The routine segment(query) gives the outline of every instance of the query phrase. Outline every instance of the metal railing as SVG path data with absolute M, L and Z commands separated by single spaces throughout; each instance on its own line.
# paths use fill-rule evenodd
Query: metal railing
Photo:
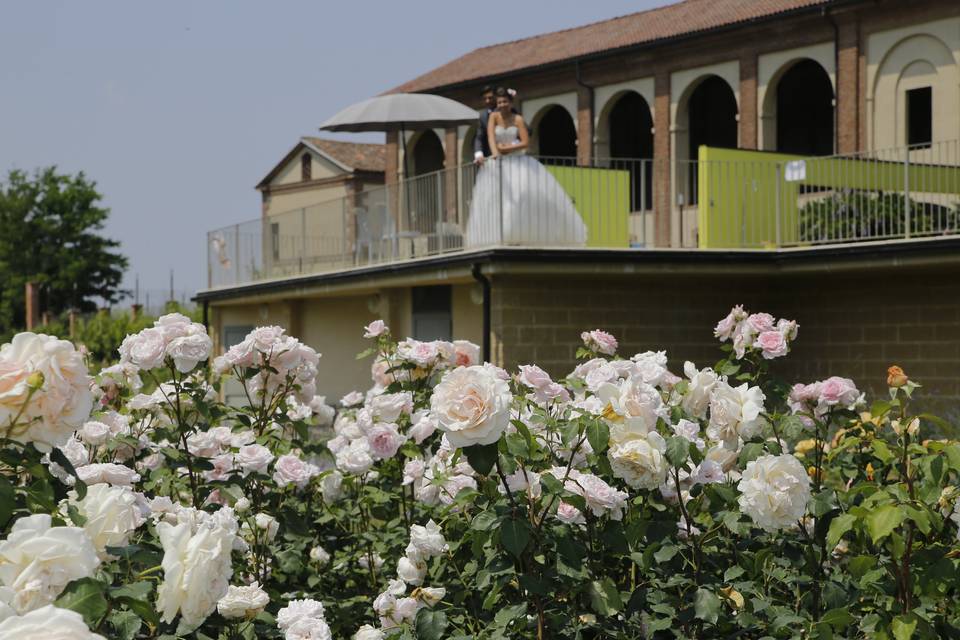
M 298 275 L 328 272 L 494 246 L 622 248 L 653 248 L 654 216 L 669 216 L 672 234 L 668 246 L 695 249 L 769 249 L 870 241 L 888 241 L 960 234 L 960 144 L 951 142 L 841 156 L 807 158 L 746 150 L 701 148 L 699 160 L 659 164 L 651 160 L 599 158 L 584 166 L 572 158 L 508 157 L 421 175 L 343 198 L 226 227 L 209 233 L 209 288 Z M 670 194 L 656 194 L 654 176 L 669 175 Z M 667 210 L 653 211 L 656 203 Z
M 373 188 L 346 197 L 221 228 L 208 233 L 208 286 L 212 288 L 296 275 L 327 272 L 493 246 L 629 248 L 646 246 L 652 236 L 652 160 L 600 159 L 587 166 L 578 165 L 575 158 L 548 158 L 549 164 L 529 156 L 510 156 L 478 165 L 472 164 L 412 177 L 396 184 Z

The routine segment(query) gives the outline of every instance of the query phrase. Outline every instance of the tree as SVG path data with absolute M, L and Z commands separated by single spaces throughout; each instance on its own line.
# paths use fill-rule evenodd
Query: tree
M 61 174 L 52 166 L 38 170 L 31 176 L 20 170 L 12 170 L 0 188 L 0 333 L 25 326 L 25 283 L 35 280 L 41 287 L 42 308 L 54 314 L 59 314 L 72 307 L 82 311 L 95 311 L 97 296 L 108 303 L 116 302 L 124 293 L 119 287 L 129 260 L 118 252 L 119 242 L 100 235 L 110 210 L 100 206 L 101 195 L 82 172 L 75 175 Z

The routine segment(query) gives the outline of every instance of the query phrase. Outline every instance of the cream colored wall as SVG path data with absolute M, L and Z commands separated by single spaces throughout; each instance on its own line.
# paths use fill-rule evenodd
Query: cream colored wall
M 311 156 L 311 179 L 315 180 L 337 176 L 346 173 L 343 169 L 312 150 L 306 150 Z M 301 158 L 303 154 L 301 152 L 285 164 L 271 182 L 271 186 L 293 184 L 301 182 Z
M 465 339 L 482 346 L 483 336 L 482 293 L 478 283 L 452 285 L 452 335 L 454 339 Z
M 757 99 L 757 113 L 760 120 L 758 128 L 759 148 L 765 150 L 774 150 L 776 146 L 776 86 L 783 74 L 795 63 L 804 59 L 810 59 L 818 63 L 827 72 L 836 96 L 836 77 L 834 47 L 833 42 L 825 42 L 816 45 L 781 51 L 758 56 Z
M 303 301 L 300 310 L 302 320 L 301 339 L 322 354 L 317 380 L 318 395 L 326 395 L 329 401 L 336 401 L 351 390 L 366 390 L 372 385 L 370 374 L 371 358 L 357 360 L 356 355 L 370 346 L 370 341 L 363 338 L 363 327 L 378 317 L 368 309 L 367 296 L 359 296 L 322 298 Z
M 896 29 L 873 33 L 866 38 L 867 82 L 868 142 L 870 149 L 877 150 L 906 145 L 905 92 L 910 89 L 929 86 L 933 89 L 933 115 L 932 130 L 934 142 L 960 140 L 960 16 Z

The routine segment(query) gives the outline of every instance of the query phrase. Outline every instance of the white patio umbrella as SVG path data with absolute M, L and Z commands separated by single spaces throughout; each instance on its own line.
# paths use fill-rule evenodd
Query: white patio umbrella
M 478 118 L 477 112 L 461 103 L 438 95 L 424 94 L 399 93 L 378 96 L 355 104 L 344 109 L 323 123 L 319 128 L 326 131 L 343 132 L 399 131 L 404 153 L 404 175 L 407 176 L 407 157 L 405 139 L 405 130 L 422 130 L 475 122 Z

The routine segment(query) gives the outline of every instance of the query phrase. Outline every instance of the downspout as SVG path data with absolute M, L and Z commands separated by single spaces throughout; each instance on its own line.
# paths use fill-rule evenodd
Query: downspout
M 834 33 L 834 80 L 836 84 L 834 91 L 833 126 L 833 155 L 837 154 L 839 150 L 839 92 L 840 88 L 839 77 L 839 28 L 833 16 L 829 11 L 827 7 L 821 7 L 821 14 L 830 24 Z
M 205 328 L 209 331 L 209 301 L 204 299 L 202 310 L 202 322 Z
M 479 263 L 475 263 L 472 267 L 471 273 L 473 277 L 482 286 L 482 323 L 483 327 L 482 356 L 484 362 L 490 362 L 491 348 L 490 342 L 491 318 L 490 310 L 491 286 L 490 280 L 483 274 Z
M 575 80 L 577 85 L 586 89 L 588 93 L 588 101 L 590 128 L 590 154 L 591 164 L 594 160 L 596 151 L 595 147 L 596 133 L 594 129 L 596 124 L 595 121 L 595 86 L 584 83 L 582 79 L 580 61 L 578 58 L 575 63 Z

